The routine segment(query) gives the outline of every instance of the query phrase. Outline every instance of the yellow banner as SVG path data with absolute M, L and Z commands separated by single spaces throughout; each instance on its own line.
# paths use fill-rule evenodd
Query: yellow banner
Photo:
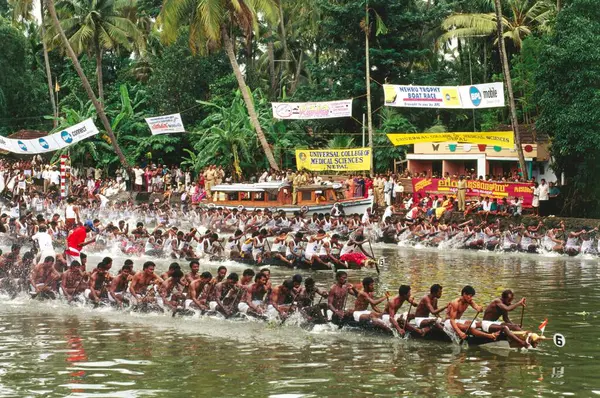
M 404 133 L 386 134 L 393 145 L 398 146 L 426 142 L 447 142 L 485 144 L 509 148 L 514 148 L 514 133 L 510 131 L 505 132 L 480 132 L 474 133 L 470 132 L 444 133 L 419 133 L 415 134 L 411 133 L 402 134 Z
M 296 150 L 296 164 L 298 170 L 306 169 L 312 171 L 347 171 L 370 170 L 371 154 L 370 148 L 351 148 L 349 149 L 308 150 Z

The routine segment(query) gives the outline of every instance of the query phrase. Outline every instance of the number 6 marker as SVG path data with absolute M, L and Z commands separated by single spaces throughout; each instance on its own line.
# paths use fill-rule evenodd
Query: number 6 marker
M 560 348 L 564 347 L 566 343 L 566 341 L 565 337 L 561 334 L 557 334 L 559 333 L 553 335 L 553 341 L 556 346 Z

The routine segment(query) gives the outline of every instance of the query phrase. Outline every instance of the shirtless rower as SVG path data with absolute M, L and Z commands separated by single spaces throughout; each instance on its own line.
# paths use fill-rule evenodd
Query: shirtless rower
M 514 294 L 511 290 L 507 289 L 502 292 L 501 298 L 497 298 L 490 303 L 485 310 L 481 324 L 481 329 L 485 332 L 495 332 L 503 330 L 504 325 L 510 329 L 518 331 L 521 330 L 520 326 L 511 322 L 508 312 L 513 310 L 520 306 L 526 307 L 526 298 L 524 297 L 516 303 L 513 304 Z M 501 316 L 504 322 L 498 321 Z
M 192 282 L 200 277 L 199 272 L 200 265 L 198 260 L 193 260 L 189 262 L 190 272 L 185 275 L 185 282 L 187 282 L 187 285 L 191 284 Z
M 305 279 L 304 288 L 298 297 L 298 305 L 301 311 L 309 321 L 321 323 L 327 323 L 327 310 L 328 306 L 327 303 L 321 303 L 322 299 L 328 297 L 328 292 L 316 286 L 313 278 L 309 277 Z M 318 303 L 314 303 L 317 294 L 320 296 Z
M 267 280 L 267 276 L 262 273 L 257 273 L 254 279 L 254 283 L 247 288 L 244 296 L 238 306 L 239 312 L 254 316 L 260 317 L 265 311 L 265 304 L 263 300 L 267 292 L 266 286 Z
M 84 292 L 87 286 L 87 283 L 84 283 L 84 276 L 82 272 L 82 268 L 81 264 L 77 261 L 73 261 L 71 265 L 67 271 L 63 273 L 62 277 L 61 286 L 59 290 L 60 294 L 66 298 L 68 302 L 72 302 L 76 297 Z
M 47 256 L 42 263 L 36 265 L 31 272 L 29 279 L 31 286 L 31 292 L 32 296 L 39 296 L 43 298 L 48 298 L 55 299 L 57 292 L 57 282 L 60 278 L 60 274 L 54 269 L 54 258 L 50 256 Z
M 163 281 L 169 279 L 167 278 L 171 277 L 175 270 L 181 270 L 181 266 L 176 262 L 174 262 L 169 265 L 167 272 L 164 273 L 160 276 Z
M 233 293 L 236 289 L 235 288 L 239 278 L 237 273 L 232 273 L 227 276 L 227 278 L 221 282 L 217 283 L 211 295 L 213 297 L 208 297 L 209 303 L 209 307 L 211 311 L 217 311 L 228 317 L 233 314 L 233 309 L 231 306 L 231 302 L 233 299 Z
M 376 306 L 389 298 L 387 294 L 378 299 L 374 299 L 374 279 L 371 277 L 365 277 L 362 282 L 363 289 L 359 291 L 354 305 L 354 309 L 352 313 L 355 322 L 372 322 L 373 325 L 387 331 L 391 331 L 389 327 L 387 326 L 379 319 L 382 315 Z M 369 305 L 371 306 L 372 310 L 368 310 Z
M 102 298 L 107 298 L 108 294 L 106 289 L 108 284 L 110 284 L 112 278 L 110 274 L 109 275 L 109 270 L 112 264 L 112 260 L 109 262 L 102 261 L 98 266 L 92 273 L 89 284 L 87 288 L 84 293 L 84 298 L 91 300 L 95 303 L 99 303 Z
M 444 330 L 454 331 L 462 341 L 468 337 L 466 332 L 470 332 L 473 336 L 480 337 L 494 341 L 501 332 L 489 333 L 481 331 L 475 328 L 471 321 L 464 321 L 460 319 L 468 307 L 472 307 L 475 311 L 480 312 L 484 309 L 473 301 L 473 297 L 476 293 L 474 288 L 468 284 L 461 290 L 461 297 L 458 298 L 449 303 L 447 309 L 447 317 L 444 323 Z
M 180 301 L 184 300 L 183 287 L 184 287 L 181 283 L 184 275 L 180 268 L 174 270 L 168 279 L 164 280 L 160 285 L 158 291 L 160 297 L 156 299 L 159 306 L 164 309 L 171 309 L 172 311 L 176 311 Z
M 155 274 L 155 263 L 151 261 L 148 261 L 143 264 L 143 269 L 135 274 L 128 289 L 128 299 L 133 306 L 136 306 L 145 302 L 153 301 L 155 297 L 148 291 L 151 286 L 156 283 L 162 283 L 163 281 L 159 276 Z
M 208 311 L 209 307 L 208 308 L 206 299 L 208 294 L 208 290 L 213 287 L 210 283 L 213 278 L 210 272 L 205 271 L 201 274 L 199 278 L 192 281 L 188 288 L 188 298 L 185 302 L 185 309 L 198 309 L 204 311 Z
M 127 301 L 124 296 L 125 296 L 129 282 L 132 277 L 133 271 L 133 262 L 130 260 L 126 260 L 120 271 L 116 277 L 112 281 L 108 290 L 108 294 L 109 302 L 114 303 L 120 308 L 124 307 L 122 302 Z
M 417 333 L 424 336 L 430 329 L 426 328 L 421 329 L 413 326 L 409 323 L 410 319 L 405 318 L 413 318 L 408 316 L 408 311 L 406 317 L 404 317 L 404 326 L 402 329 L 397 321 L 399 311 L 405 301 L 410 305 L 415 307 L 419 306 L 414 302 L 414 298 L 410 296 L 411 291 L 411 287 L 407 285 L 401 285 L 398 291 L 398 295 L 389 299 L 385 307 L 383 316 L 382 317 L 382 321 L 387 324 L 388 327 L 392 327 L 403 337 L 406 331 Z
M 422 328 L 437 324 L 436 320 L 439 314 L 447 308 L 445 307 L 438 308 L 438 301 L 441 297 L 443 288 L 440 284 L 435 284 L 430 287 L 430 293 L 421 299 L 415 311 L 415 323 L 417 327 Z
M 328 310 L 332 312 L 331 321 L 336 324 L 341 325 L 343 324 L 349 314 L 347 314 L 345 309 L 348 293 L 356 296 L 358 292 L 353 285 L 347 282 L 347 273 L 344 271 L 336 271 L 336 283 L 331 288 L 328 295 Z
M 267 314 L 273 317 L 279 316 L 279 318 L 284 319 L 290 315 L 290 311 L 292 307 L 293 303 L 290 303 L 289 296 L 293 291 L 294 287 L 294 282 L 291 280 L 285 280 L 282 284 L 273 288 L 269 297 L 269 304 L 267 307 Z

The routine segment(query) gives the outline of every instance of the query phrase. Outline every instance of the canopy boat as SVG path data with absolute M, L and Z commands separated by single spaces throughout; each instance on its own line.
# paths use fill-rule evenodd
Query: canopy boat
M 334 204 L 338 204 L 338 208 L 346 214 L 363 214 L 367 208 L 373 208 L 373 197 L 363 198 L 345 198 L 345 193 L 341 184 L 325 185 L 311 185 L 296 187 L 297 204 L 292 204 L 293 200 L 292 196 L 293 190 L 291 184 L 279 182 L 268 182 L 266 183 L 244 184 L 226 184 L 216 185 L 211 188 L 212 196 L 210 203 L 216 206 L 228 208 L 244 208 L 251 211 L 256 209 L 284 211 L 288 214 L 292 214 L 297 211 L 310 215 L 317 213 L 330 213 Z

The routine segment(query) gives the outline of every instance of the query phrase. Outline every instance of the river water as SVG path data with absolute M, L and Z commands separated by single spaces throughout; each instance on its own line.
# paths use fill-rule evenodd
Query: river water
M 70 306 L 56 302 L 39 302 L 23 297 L 10 301 L 0 297 L 0 396 L 89 397 L 180 397 L 184 396 L 247 397 L 400 396 L 436 397 L 486 395 L 500 397 L 600 396 L 599 364 L 600 354 L 600 334 L 593 328 L 598 326 L 600 284 L 597 258 L 488 253 L 459 250 L 416 249 L 382 245 L 375 248 L 375 253 L 386 257 L 386 263 L 376 280 L 378 293 L 397 290 L 400 284 L 411 284 L 414 296 L 421 297 L 434 282 L 444 285 L 443 302 L 456 298 L 464 284 L 472 284 L 477 290 L 475 300 L 483 306 L 507 288 L 513 289 L 517 298 L 526 295 L 528 302 L 524 317 L 524 326 L 533 330 L 547 317 L 546 337 L 562 332 L 567 344 L 559 349 L 549 339 L 536 350 L 523 351 L 493 350 L 446 343 L 383 337 L 348 331 L 309 332 L 291 323 L 282 326 L 258 322 L 226 321 L 208 318 L 174 318 L 164 315 L 122 313 L 114 310 Z M 319 286 L 329 287 L 334 281 L 331 272 L 313 274 Z M 373 271 L 350 271 L 350 282 L 358 283 Z M 282 281 L 291 272 L 273 267 L 273 281 Z M 218 264 L 206 264 L 201 268 L 215 272 Z M 517 323 L 521 315 L 520 307 L 511 316 Z M 159 262 L 159 270 L 167 269 L 168 261 Z M 91 256 L 88 268 L 101 257 Z M 115 269 L 125 258 L 115 257 Z M 244 268 L 231 266 L 229 270 L 241 272 Z M 136 269 L 141 268 L 141 260 L 136 262 Z

